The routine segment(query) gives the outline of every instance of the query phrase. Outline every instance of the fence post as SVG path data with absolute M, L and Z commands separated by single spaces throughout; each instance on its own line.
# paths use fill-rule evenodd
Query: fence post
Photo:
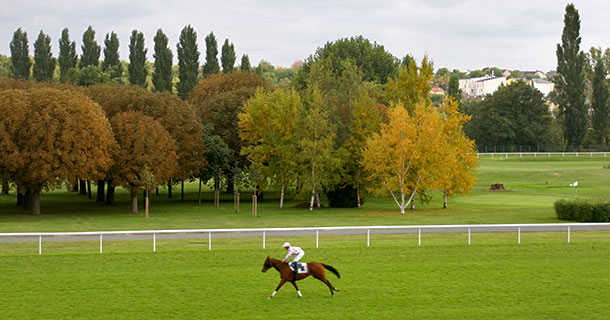
M 419 237 L 418 244 L 420 247 L 421 245 L 421 228 L 419 228 L 419 235 L 418 239 Z
M 263 249 L 267 248 L 266 247 L 266 231 L 263 231 Z
M 212 238 L 211 234 L 213 233 L 209 232 L 209 250 L 213 249 L 212 248 L 211 240 Z
M 370 229 L 367 229 L 367 247 L 370 247 Z
M 468 244 L 471 245 L 471 228 L 468 228 Z
M 520 237 L 521 229 L 522 228 L 518 227 L 518 244 L 520 244 Z
M 39 238 L 39 255 L 43 254 L 42 253 L 42 235 L 40 235 Z
M 568 226 L 568 243 L 570 243 L 570 226 Z
M 320 247 L 319 246 L 319 230 L 316 230 L 316 248 Z
M 103 251 L 103 234 L 100 234 L 100 253 L 104 252 Z
M 156 252 L 156 233 L 153 233 L 153 252 Z

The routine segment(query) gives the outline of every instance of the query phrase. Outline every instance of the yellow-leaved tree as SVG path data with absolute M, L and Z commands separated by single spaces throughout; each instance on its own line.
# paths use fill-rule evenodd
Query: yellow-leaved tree
M 383 125 L 380 133 L 375 133 L 367 142 L 364 149 L 362 163 L 371 181 L 372 191 L 381 194 L 390 194 L 400 209 L 401 214 L 405 214 L 405 209 L 410 205 L 417 191 L 437 189 L 437 179 L 441 174 L 445 154 L 440 150 L 446 145 L 445 136 L 443 132 L 443 119 L 437 111 L 424 102 L 418 102 L 411 115 L 400 103 L 389 110 L 389 123 Z
M 443 208 L 447 208 L 447 198 L 457 194 L 465 195 L 469 193 L 473 188 L 476 179 L 475 170 L 478 166 L 474 141 L 465 136 L 463 129 L 464 125 L 471 117 L 463 114 L 458 111 L 458 104 L 453 98 L 449 98 L 438 108 L 444 118 L 443 132 L 446 137 L 445 146 L 441 151 L 444 155 L 444 159 L 439 176 L 437 180 L 439 189 L 443 192 L 444 197 L 443 204 Z

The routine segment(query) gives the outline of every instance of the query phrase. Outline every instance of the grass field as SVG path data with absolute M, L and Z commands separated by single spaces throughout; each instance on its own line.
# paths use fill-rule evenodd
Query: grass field
M 366 248 L 366 236 L 320 237 L 320 248 L 315 248 L 315 237 L 267 239 L 267 249 L 261 249 L 261 238 L 215 239 L 213 251 L 209 251 L 207 239 L 159 240 L 154 254 L 151 241 L 104 241 L 104 254 L 99 254 L 99 242 L 45 242 L 42 256 L 37 255 L 37 243 L 0 243 L 0 319 L 160 319 L 175 318 L 226 319 L 312 318 L 329 319 L 559 319 L 607 319 L 610 312 L 610 235 L 607 231 L 573 232 L 571 243 L 567 243 L 565 232 L 522 233 L 519 245 L 515 233 L 473 234 L 470 246 L 466 234 L 425 234 L 420 248 L 416 235 L 375 235 L 371 237 L 371 248 Z M 196 184 L 187 185 L 186 202 L 179 202 L 179 194 L 170 200 L 163 192 L 152 199 L 151 220 L 144 220 L 143 214 L 129 214 L 127 194 L 118 193 L 116 206 L 105 206 L 81 196 L 59 190 L 43 194 L 41 216 L 31 216 L 15 206 L 15 196 L 0 196 L 0 232 L 117 230 L 197 228 L 283 227 L 364 225 L 495 223 L 537 223 L 558 222 L 551 206 L 558 199 L 574 197 L 607 200 L 610 193 L 610 169 L 603 168 L 610 160 L 603 157 L 499 158 L 481 160 L 478 183 L 470 196 L 451 198 L 449 209 L 440 209 L 440 194 L 432 202 L 402 216 L 389 198 L 370 197 L 362 209 L 316 209 L 312 214 L 305 209 L 292 208 L 300 201 L 289 201 L 285 210 L 278 210 L 276 195 L 271 192 L 259 206 L 259 217 L 251 218 L 249 201 L 241 202 L 241 213 L 234 212 L 231 197 L 226 195 L 220 209 L 214 209 L 209 198 L 201 207 L 196 205 Z M 304 297 L 299 299 L 291 285 L 285 285 L 271 301 L 265 300 L 280 280 L 276 270 L 260 273 L 266 255 L 279 258 L 285 253 L 280 244 L 287 240 L 302 246 L 307 253 L 303 261 L 317 261 L 332 265 L 341 272 L 341 280 L 328 273 L 329 281 L 343 290 L 333 299 L 325 285 L 313 278 L 298 282 Z M 509 191 L 491 192 L 486 189 L 496 182 L 504 183 Z M 579 181 L 579 189 L 568 187 L 573 181 Z

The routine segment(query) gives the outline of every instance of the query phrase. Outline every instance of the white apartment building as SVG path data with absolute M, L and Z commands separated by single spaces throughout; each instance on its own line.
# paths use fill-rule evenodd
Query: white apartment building
M 550 81 L 546 80 L 538 79 L 532 79 L 531 81 L 531 85 L 535 88 L 539 90 L 544 96 L 544 97 L 548 97 L 549 93 L 554 90 L 554 83 Z
M 459 87 L 466 96 L 471 97 L 483 97 L 488 94 L 491 94 L 496 91 L 498 87 L 506 83 L 506 76 L 500 77 L 484 76 L 484 77 L 465 79 L 459 79 Z

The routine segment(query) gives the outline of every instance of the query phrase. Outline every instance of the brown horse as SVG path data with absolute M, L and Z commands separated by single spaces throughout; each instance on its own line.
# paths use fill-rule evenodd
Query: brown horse
M 282 287 L 284 283 L 289 282 L 294 286 L 297 291 L 299 298 L 303 296 L 302 295 L 295 281 L 301 280 L 311 275 L 315 278 L 323 282 L 328 286 L 333 297 L 335 296 L 334 291 L 340 291 L 340 289 L 333 287 L 331 283 L 325 278 L 325 269 L 327 269 L 333 273 L 339 278 L 340 278 L 339 272 L 331 266 L 316 262 L 307 262 L 307 273 L 297 273 L 296 277 L 287 263 L 273 258 L 267 257 L 262 268 L 262 272 L 265 272 L 272 267 L 276 269 L 280 274 L 281 279 L 276 289 L 268 298 L 269 299 L 273 298 L 277 291 Z

